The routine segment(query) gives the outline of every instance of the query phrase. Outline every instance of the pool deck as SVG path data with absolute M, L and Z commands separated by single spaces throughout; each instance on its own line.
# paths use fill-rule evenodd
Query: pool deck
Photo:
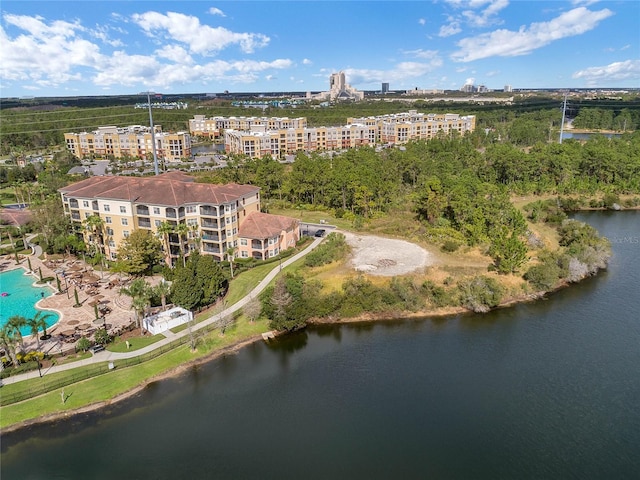
M 105 314 L 104 320 L 109 328 L 110 333 L 116 333 L 136 320 L 131 309 L 131 297 L 119 294 L 120 286 L 110 286 L 110 282 L 118 280 L 115 275 L 108 275 L 106 271 L 103 280 L 100 274 L 80 260 L 71 257 L 64 261 L 55 261 L 41 260 L 35 255 L 28 255 L 33 270 L 32 274 L 34 283 L 40 278 L 37 270 L 41 269 L 42 277 L 60 277 L 62 292 L 57 292 L 55 280 L 48 284 L 55 293 L 37 302 L 36 307 L 45 310 L 53 310 L 59 314 L 60 320 L 46 331 L 51 335 L 50 339 L 41 342 L 40 350 L 54 354 L 64 352 L 74 351 L 76 341 L 71 341 L 71 337 L 63 334 L 71 332 L 91 338 L 96 329 L 102 327 L 103 323 L 95 321 L 95 311 L 92 303 L 99 301 L 111 310 Z M 21 256 L 20 265 L 16 264 L 13 254 L 0 257 L 0 272 L 6 272 L 17 268 L 28 269 L 27 256 Z M 24 337 L 26 351 L 35 350 L 37 342 L 34 336 Z M 97 277 L 97 281 L 92 282 L 95 286 L 90 286 L 89 282 L 81 278 L 70 278 L 80 272 Z M 77 290 L 81 307 L 75 307 L 74 288 Z M 65 272 L 67 277 L 68 293 L 65 289 L 65 282 L 60 272 Z

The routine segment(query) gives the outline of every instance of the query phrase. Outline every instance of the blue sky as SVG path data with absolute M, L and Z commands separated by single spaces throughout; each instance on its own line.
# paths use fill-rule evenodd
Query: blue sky
M 559 1 L 477 0 L 393 1 L 172 1 L 54 1 L 3 0 L 0 4 L 0 97 L 27 96 L 130 94 L 146 90 L 168 93 L 299 91 L 327 91 L 329 74 L 343 70 L 350 85 L 363 90 L 380 89 L 381 82 L 388 82 L 391 89 L 458 89 L 467 82 L 500 89 L 508 83 L 515 88 L 640 87 L 640 2 L 636 0 L 614 1 L 574 0 Z

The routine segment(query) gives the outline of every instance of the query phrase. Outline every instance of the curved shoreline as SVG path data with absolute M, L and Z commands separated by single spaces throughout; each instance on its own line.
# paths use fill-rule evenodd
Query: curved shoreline
M 208 354 L 172 368 L 164 372 L 148 378 L 143 382 L 127 391 L 123 392 L 108 400 L 98 402 L 78 408 L 45 415 L 16 423 L 0 429 L 0 433 L 4 434 L 17 431 L 31 426 L 55 422 L 62 419 L 81 414 L 97 411 L 127 399 L 135 395 L 151 384 L 166 379 L 175 377 L 192 367 L 206 363 L 228 354 L 234 354 L 246 346 L 254 343 L 263 337 L 260 335 L 254 335 L 218 350 L 213 351 Z
M 56 422 L 58 420 L 85 413 L 95 412 L 132 397 L 152 383 L 175 377 L 192 367 L 207 363 L 228 354 L 233 354 L 263 338 L 260 334 L 239 341 L 235 343 L 183 364 L 174 367 L 162 373 L 150 377 L 138 385 L 107 400 L 98 402 L 75 409 L 53 413 L 19 422 L 0 429 L 3 434 L 20 430 L 31 426 Z M 308 325 L 334 325 L 377 322 L 382 321 L 403 320 L 433 317 L 439 318 L 450 317 L 467 313 L 475 313 L 463 307 L 446 307 L 428 311 L 395 313 L 365 314 L 356 317 L 329 319 L 318 319 L 311 321 Z M 569 284 L 562 284 L 552 290 L 515 298 L 508 299 L 492 309 L 507 308 L 519 304 L 537 300 L 549 294 L 569 286 Z M 287 334 L 285 332 L 278 332 L 278 336 Z

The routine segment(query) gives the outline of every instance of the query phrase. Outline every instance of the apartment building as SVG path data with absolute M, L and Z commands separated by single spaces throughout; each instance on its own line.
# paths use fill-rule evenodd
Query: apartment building
M 376 125 L 378 133 L 376 139 L 377 143 L 390 144 L 404 144 L 411 140 L 427 140 L 433 138 L 440 132 L 448 135 L 456 131 L 460 136 L 475 129 L 475 115 L 462 116 L 450 113 L 445 114 L 419 113 L 414 109 L 407 112 L 370 117 L 348 118 L 347 123 L 360 123 L 368 125 Z
M 205 136 L 211 139 L 215 139 L 222 138 L 225 131 L 230 129 L 246 131 L 250 130 L 261 131 L 276 130 L 294 128 L 305 128 L 308 120 L 304 117 L 295 118 L 281 117 L 222 117 L 220 116 L 207 118 L 205 115 L 194 115 L 194 118 L 189 120 L 189 130 L 191 135 L 198 136 Z
M 92 132 L 70 133 L 64 133 L 66 146 L 71 153 L 78 158 L 84 158 L 89 156 L 122 158 L 128 156 L 141 159 L 145 158 L 153 153 L 152 137 L 150 127 L 135 125 L 125 127 L 103 126 Z M 183 158 L 191 156 L 191 139 L 189 134 L 185 132 L 168 133 L 162 132 L 161 126 L 154 126 L 154 133 L 156 148 L 156 154 L 159 159 L 171 162 L 177 162 Z
M 59 189 L 65 212 L 83 233 L 86 243 L 97 245 L 112 260 L 117 259 L 118 245 L 136 229 L 148 230 L 163 240 L 167 263 L 173 265 L 179 257 L 196 250 L 205 255 L 212 255 L 219 261 L 224 260 L 229 247 L 238 249 L 235 257 L 265 259 L 275 256 L 281 251 L 295 245 L 300 238 L 299 220 L 261 213 L 259 187 L 234 184 L 219 185 L 196 183 L 193 178 L 179 172 L 173 172 L 152 177 L 128 177 L 112 176 L 92 177 Z M 159 229 L 165 222 L 176 227 L 181 224 L 187 225 L 185 236 L 174 232 L 163 235 Z M 95 215 L 101 218 L 102 226 L 94 230 L 86 228 L 86 219 Z
M 235 130 L 226 130 L 224 137 L 225 150 L 227 153 L 244 154 L 251 158 L 261 157 L 267 155 L 277 158 L 300 151 L 332 150 L 354 148 L 376 143 L 377 130 L 375 125 L 353 124 L 335 127 L 320 127 L 294 128 L 275 130 L 251 130 L 247 131 Z

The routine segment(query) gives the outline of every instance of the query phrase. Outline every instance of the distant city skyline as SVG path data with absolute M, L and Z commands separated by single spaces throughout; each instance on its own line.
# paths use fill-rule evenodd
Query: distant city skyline
M 331 73 L 344 71 L 347 82 L 358 90 L 381 90 L 383 82 L 392 90 L 457 90 L 466 84 L 484 85 L 490 89 L 518 88 L 639 88 L 640 80 L 640 2 L 583 0 L 555 1 L 472 0 L 400 1 L 269 1 L 97 2 L 4 0 L 0 6 L 0 97 L 49 96 L 122 95 L 148 90 L 164 93 L 326 91 Z

